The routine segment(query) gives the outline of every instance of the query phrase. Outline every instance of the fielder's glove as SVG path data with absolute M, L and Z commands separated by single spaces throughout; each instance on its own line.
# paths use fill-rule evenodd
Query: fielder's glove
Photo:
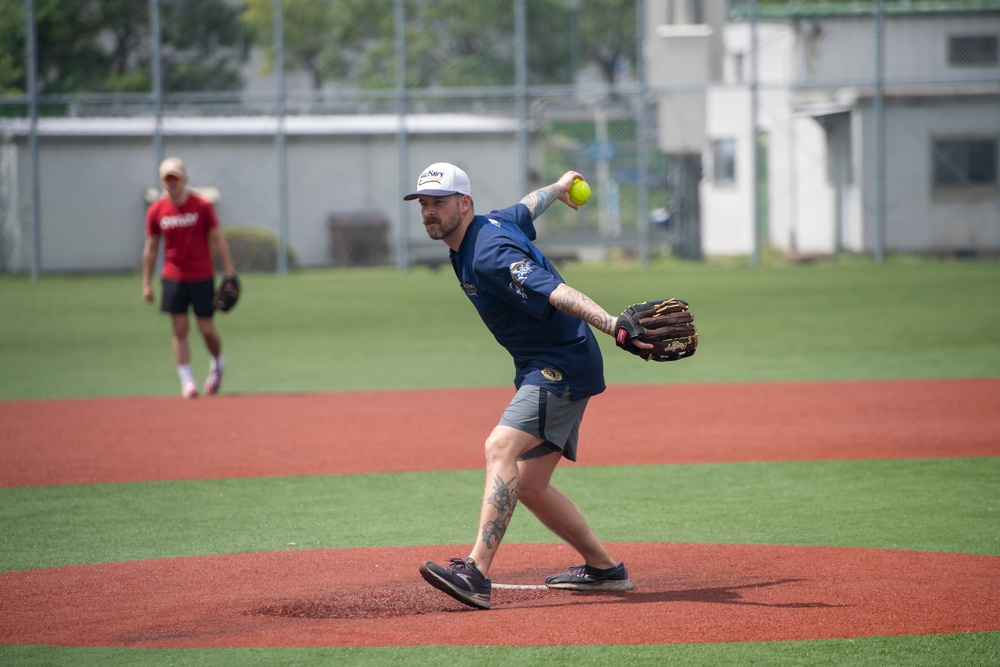
M 672 361 L 692 356 L 696 352 L 698 335 L 686 302 L 678 299 L 670 299 L 662 301 L 638 303 L 629 307 L 618 317 L 615 327 L 615 338 L 617 346 L 648 361 Z M 635 340 L 653 345 L 651 349 L 637 348 Z
M 213 300 L 213 309 L 222 312 L 227 312 L 235 306 L 240 296 L 241 288 L 238 277 L 235 275 L 225 277 L 217 290 Z

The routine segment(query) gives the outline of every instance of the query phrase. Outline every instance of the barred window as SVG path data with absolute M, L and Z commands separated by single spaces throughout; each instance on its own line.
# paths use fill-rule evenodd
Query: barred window
M 932 150 L 933 172 L 933 184 L 936 189 L 946 189 L 972 187 L 997 186 L 998 168 L 998 138 L 972 138 L 950 137 L 933 139 Z
M 957 67 L 980 66 L 994 66 L 998 64 L 998 35 L 965 35 L 963 36 L 954 36 L 949 38 L 948 53 L 949 64 Z

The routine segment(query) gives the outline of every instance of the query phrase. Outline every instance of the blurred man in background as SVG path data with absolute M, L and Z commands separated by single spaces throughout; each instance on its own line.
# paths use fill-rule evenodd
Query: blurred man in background
M 142 290 L 144 299 L 151 304 L 154 300 L 152 278 L 162 236 L 164 243 L 164 262 L 161 282 L 162 286 L 161 311 L 170 315 L 173 333 L 173 348 L 184 399 L 198 396 L 198 387 L 192 375 L 188 340 L 189 326 L 189 310 L 194 310 L 197 325 L 211 358 L 209 372 L 204 385 L 204 392 L 210 395 L 219 392 L 225 367 L 220 336 L 213 323 L 213 305 L 215 268 L 212 257 L 213 245 L 227 276 L 235 275 L 229 247 L 220 227 L 213 205 L 187 188 L 188 180 L 183 160 L 169 156 L 159 166 L 159 177 L 165 194 L 150 206 L 146 215 L 146 239 L 143 252 Z

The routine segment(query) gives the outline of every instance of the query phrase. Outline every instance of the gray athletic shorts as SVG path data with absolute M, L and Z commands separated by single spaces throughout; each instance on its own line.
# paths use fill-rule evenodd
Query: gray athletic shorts
M 544 442 L 522 455 L 519 460 L 532 458 L 560 451 L 563 456 L 572 461 L 576 460 L 579 429 L 589 398 L 572 401 L 569 389 L 560 397 L 538 386 L 525 384 L 518 390 L 503 414 L 499 423 L 542 438 Z

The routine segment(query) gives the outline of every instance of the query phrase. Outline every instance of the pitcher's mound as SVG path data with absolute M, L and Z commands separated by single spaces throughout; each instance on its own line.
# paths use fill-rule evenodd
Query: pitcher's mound
M 420 645 L 540 645 L 727 642 L 909 635 L 1000 630 L 1000 558 L 981 555 L 823 547 L 635 543 L 610 545 L 613 554 L 626 561 L 636 589 L 623 593 L 578 593 L 540 588 L 545 576 L 577 563 L 578 557 L 565 546 L 549 544 L 505 544 L 490 575 L 496 587 L 490 611 L 469 609 L 427 585 L 416 572 L 420 562 L 466 555 L 467 546 L 291 551 L 153 560 L 11 572 L 0 575 L 5 604 L 0 610 L 0 643 L 78 646 L 201 647 L 286 647 Z

